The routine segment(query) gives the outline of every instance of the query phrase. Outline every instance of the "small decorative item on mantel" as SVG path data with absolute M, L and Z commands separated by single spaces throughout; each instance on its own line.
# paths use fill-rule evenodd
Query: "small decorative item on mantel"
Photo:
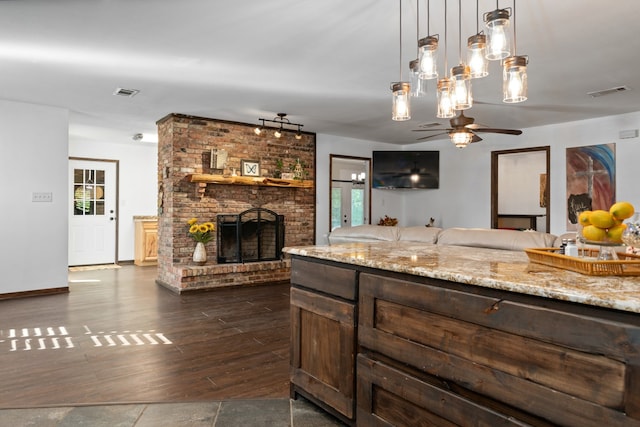
M 206 248 L 203 246 L 213 238 L 213 231 L 215 231 L 215 225 L 211 222 L 198 223 L 198 219 L 194 217 L 187 221 L 189 228 L 188 233 L 196 242 L 196 246 L 193 255 L 193 261 L 198 265 L 204 265 L 207 260 Z
M 378 224 L 380 226 L 395 226 L 399 223 L 398 222 L 397 218 L 392 218 L 386 215 L 382 218 L 381 218 Z

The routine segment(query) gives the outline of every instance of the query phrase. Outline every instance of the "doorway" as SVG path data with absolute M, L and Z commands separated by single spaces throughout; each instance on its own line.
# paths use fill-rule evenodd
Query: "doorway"
M 491 163 L 491 228 L 499 228 L 530 229 L 543 232 L 550 232 L 550 146 L 544 146 L 510 150 L 493 151 Z
M 118 228 L 117 213 L 117 203 L 118 161 L 69 158 L 69 195 L 68 199 L 69 233 L 69 243 L 68 262 L 69 266 L 105 264 L 117 264 L 117 232 Z
M 370 179 L 371 173 L 371 162 L 370 158 L 335 155 L 331 154 L 330 159 L 330 230 L 345 226 L 356 226 L 370 223 L 371 207 L 370 209 L 371 191 Z

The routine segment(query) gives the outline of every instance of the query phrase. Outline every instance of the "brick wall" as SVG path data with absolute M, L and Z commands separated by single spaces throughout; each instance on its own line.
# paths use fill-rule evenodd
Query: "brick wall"
M 220 172 L 210 169 L 210 149 L 225 149 L 229 155 L 224 173 L 230 175 L 234 168 L 240 176 L 241 160 L 250 160 L 260 162 L 260 176 L 273 177 L 278 159 L 287 167 L 298 160 L 305 165 L 307 179 L 315 180 L 315 134 L 304 133 L 301 140 L 296 140 L 293 133 L 285 132 L 279 140 L 267 132 L 259 136 L 254 133 L 255 124 L 245 124 L 176 114 L 172 114 L 158 121 L 159 221 L 158 260 L 159 282 L 177 289 L 185 288 L 179 277 L 193 276 L 193 271 L 198 269 L 191 260 L 195 243 L 188 235 L 186 221 L 195 216 L 200 221 L 215 221 L 216 214 L 235 214 L 259 206 L 285 216 L 285 246 L 312 245 L 315 240 L 315 188 L 287 188 L 193 183 L 189 181 L 190 175 L 195 173 L 216 174 Z M 206 244 L 208 258 L 207 266 L 202 267 L 203 271 L 213 271 L 212 265 L 216 262 L 216 238 Z M 206 276 L 197 287 L 205 287 Z M 185 268 L 191 272 L 181 273 Z

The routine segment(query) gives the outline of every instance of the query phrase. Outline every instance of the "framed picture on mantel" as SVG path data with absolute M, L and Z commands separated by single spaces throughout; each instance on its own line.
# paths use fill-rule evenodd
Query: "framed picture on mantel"
M 241 172 L 242 176 L 249 176 L 260 177 L 260 167 L 258 161 L 250 160 L 241 160 Z

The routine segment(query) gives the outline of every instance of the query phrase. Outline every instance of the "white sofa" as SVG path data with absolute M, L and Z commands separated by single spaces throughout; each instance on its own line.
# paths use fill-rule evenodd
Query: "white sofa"
M 533 231 L 523 231 L 499 229 L 467 228 L 453 228 L 443 229 L 435 227 L 416 226 L 408 227 L 393 226 L 361 225 L 361 226 L 337 228 L 329 234 L 329 245 L 352 242 L 407 241 L 441 245 L 451 245 L 488 248 L 517 251 L 527 248 L 535 248 L 559 246 L 559 238 L 552 234 Z

